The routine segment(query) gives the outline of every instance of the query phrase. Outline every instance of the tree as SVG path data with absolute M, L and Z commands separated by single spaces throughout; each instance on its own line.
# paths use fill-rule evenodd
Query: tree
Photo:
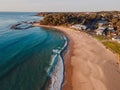
M 118 18 L 112 18 L 112 23 L 115 24 L 118 22 Z
M 116 24 L 116 25 L 120 27 L 120 22 L 119 20 Z

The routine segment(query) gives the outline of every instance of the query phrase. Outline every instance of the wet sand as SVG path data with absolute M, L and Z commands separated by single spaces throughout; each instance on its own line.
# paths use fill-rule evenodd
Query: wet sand
M 113 53 L 104 46 L 101 43 L 91 36 L 83 32 L 73 30 L 69 28 L 53 26 L 45 26 L 37 24 L 34 26 L 38 26 L 51 28 L 55 28 L 62 31 L 63 32 L 69 37 L 70 41 L 68 49 L 68 51 L 65 56 L 64 58 L 65 66 L 65 80 L 63 86 L 63 90 L 120 90 L 120 84 L 119 86 L 120 80 L 120 71 L 118 68 L 117 59 L 118 61 L 117 55 Z

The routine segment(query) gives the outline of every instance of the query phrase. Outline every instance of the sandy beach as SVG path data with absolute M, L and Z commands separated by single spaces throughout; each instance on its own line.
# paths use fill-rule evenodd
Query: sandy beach
M 33 25 L 36 26 L 38 26 L 51 28 L 55 28 L 59 30 L 60 30 L 66 34 L 70 40 L 68 50 L 65 56 L 64 55 L 65 69 L 65 80 L 63 86 L 63 90 L 120 90 L 120 84 L 119 86 L 120 80 L 120 71 L 118 67 L 117 60 L 118 60 L 117 55 L 113 53 L 108 49 L 106 49 L 106 47 L 94 38 L 91 36 L 83 32 L 73 30 L 69 28 L 53 26 L 45 26 L 37 24 Z

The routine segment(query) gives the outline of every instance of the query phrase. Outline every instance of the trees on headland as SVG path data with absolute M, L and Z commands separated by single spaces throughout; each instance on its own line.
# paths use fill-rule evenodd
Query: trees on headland
M 97 23 L 97 21 L 104 17 L 105 20 L 109 22 L 111 22 L 116 25 L 119 20 L 120 22 L 120 12 L 116 11 L 108 12 L 103 11 L 101 12 L 76 12 L 72 13 L 68 12 L 64 13 L 66 12 L 62 13 L 64 12 L 59 13 L 61 12 L 56 13 L 58 12 L 52 12 L 54 13 L 50 12 L 45 12 L 47 13 L 43 12 L 42 14 L 42 12 L 37 15 L 44 16 L 44 18 L 41 22 L 41 24 L 52 25 L 61 25 L 76 24 L 80 24 L 91 25 Z
M 75 24 L 79 24 L 87 26 L 87 28 L 91 31 L 93 31 L 101 27 L 101 25 L 102 23 L 102 27 L 106 28 L 109 27 L 109 28 L 114 29 L 114 33 L 113 30 L 110 31 L 110 35 L 112 32 L 112 36 L 115 32 L 118 35 L 120 35 L 120 12 L 116 11 L 108 12 L 103 11 L 101 12 L 78 12 L 70 13 L 71 12 L 62 13 L 64 12 L 60 13 L 61 12 L 57 13 L 58 12 L 52 13 L 43 13 L 39 14 L 41 13 L 38 14 L 43 16 L 44 16 L 43 20 L 40 21 L 40 24 L 44 25 L 48 25 L 59 26 L 59 25 L 66 26 L 71 26 Z
M 64 13 L 61 13 L 57 14 L 52 14 L 46 15 L 42 21 L 41 20 L 40 24 L 51 25 L 66 25 L 73 24 L 80 23 L 80 18 L 79 18 L 75 15 Z

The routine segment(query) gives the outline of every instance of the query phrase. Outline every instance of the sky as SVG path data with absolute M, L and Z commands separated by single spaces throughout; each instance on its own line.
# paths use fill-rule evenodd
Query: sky
M 91 11 L 107 11 L 116 10 L 120 11 L 120 0 L 0 0 L 0 11 L 14 11 L 29 12 L 76 12 Z

